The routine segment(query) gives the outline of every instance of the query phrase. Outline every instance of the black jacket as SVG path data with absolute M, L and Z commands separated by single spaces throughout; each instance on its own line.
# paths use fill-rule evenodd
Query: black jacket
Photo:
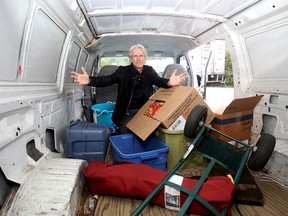
M 131 96 L 135 78 L 135 74 L 139 73 L 131 63 L 130 65 L 126 66 L 120 66 L 113 74 L 106 76 L 90 77 L 91 82 L 90 82 L 89 86 L 102 87 L 108 86 L 117 83 L 118 85 L 118 93 L 115 108 L 112 117 L 112 121 L 118 126 L 120 126 L 126 111 Z M 148 99 L 154 92 L 153 85 L 160 87 L 167 88 L 171 87 L 168 84 L 169 79 L 161 78 L 154 69 L 150 66 L 144 65 L 143 69 L 142 74 L 144 85 L 144 92 Z

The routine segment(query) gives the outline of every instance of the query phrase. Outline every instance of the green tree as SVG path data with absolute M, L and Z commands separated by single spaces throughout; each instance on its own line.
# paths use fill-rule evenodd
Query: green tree
M 225 69 L 226 85 L 228 86 L 232 86 L 232 87 L 234 86 L 233 75 L 232 63 L 230 55 L 227 47 L 226 46 L 225 55 Z
M 102 67 L 106 65 L 109 65 L 110 63 L 110 59 L 106 58 L 102 58 L 101 61 L 100 66 Z

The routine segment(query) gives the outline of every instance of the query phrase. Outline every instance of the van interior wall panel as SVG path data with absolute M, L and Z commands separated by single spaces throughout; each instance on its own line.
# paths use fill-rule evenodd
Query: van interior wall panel
M 1 49 L 0 56 L 0 63 L 1 67 L 0 74 L 0 81 L 15 81 L 18 77 L 18 71 L 17 69 L 19 57 L 19 51 L 21 50 L 22 38 L 29 7 L 30 1 L 22 0 L 17 1 L 1 1 L 0 4 L 1 11 L 0 16 L 0 45 Z
M 81 27 L 73 24 L 73 18 L 74 14 L 72 10 L 65 11 L 66 3 L 55 1 L 48 2 L 44 1 L 30 0 L 32 1 L 1 1 L 0 6 L 1 10 L 0 17 L 0 31 L 6 33 L 0 34 L 0 41 L 1 47 L 0 60 L 2 67 L 0 74 L 1 89 L 0 94 L 1 98 L 0 105 L 0 166 L 6 178 L 15 182 L 22 183 L 33 169 L 52 151 L 60 155 L 65 151 L 66 133 L 66 128 L 69 122 L 77 118 L 84 119 L 81 101 L 83 94 L 83 89 L 70 78 L 70 71 L 85 66 L 92 69 L 93 61 L 89 60 L 89 54 L 84 48 L 89 38 Z M 77 44 L 76 54 L 70 54 L 71 49 L 70 44 Z M 69 87 L 61 88 L 63 80 L 68 80 Z M 68 56 L 67 65 L 71 65 L 66 71 L 64 56 Z M 47 140 L 44 136 L 50 136 Z M 80 40 L 78 34 L 82 35 Z
M 282 52 L 280 57 L 278 54 L 279 50 L 286 50 L 288 47 L 288 42 L 286 38 L 288 22 L 288 16 L 283 9 L 287 6 L 276 0 L 275 5 L 268 1 L 263 1 L 260 5 L 262 10 L 254 10 L 253 6 L 250 10 L 240 15 L 235 17 L 227 27 L 231 29 L 231 33 L 229 36 L 237 50 L 238 53 L 230 52 L 232 59 L 238 59 L 233 65 L 235 85 L 237 96 L 240 97 L 258 93 L 258 94 L 275 93 L 287 94 L 287 87 L 288 75 L 286 66 L 286 62 L 288 55 L 286 52 Z M 252 13 L 256 16 L 251 16 Z

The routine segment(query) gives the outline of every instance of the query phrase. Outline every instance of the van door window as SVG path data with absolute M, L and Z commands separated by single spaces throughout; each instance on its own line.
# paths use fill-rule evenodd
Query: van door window
M 88 57 L 88 54 L 83 50 L 82 50 L 78 64 L 77 69 L 77 71 L 81 71 L 81 67 L 83 66 L 84 68 L 86 66 L 86 62 Z
M 186 60 L 185 56 L 181 56 L 180 58 L 180 62 L 179 63 L 184 66 L 185 69 L 186 67 L 186 70 L 188 66 L 187 62 L 187 58 Z
M 66 77 L 66 82 L 68 83 L 72 83 L 73 81 L 73 80 L 70 75 L 70 72 L 76 70 L 76 67 L 80 52 L 80 46 L 78 46 L 74 41 L 73 43 L 70 52 L 67 62 Z
M 111 57 L 102 57 L 100 60 L 100 67 L 98 69 L 98 74 L 102 67 L 108 65 L 125 66 L 130 64 L 130 62 L 129 57 L 127 56 L 115 56 Z
M 156 56 L 158 57 L 154 56 L 156 57 L 148 57 L 147 61 L 146 62 L 147 65 L 152 66 L 159 75 L 161 78 L 162 76 L 164 71 L 167 65 L 172 64 L 174 64 L 174 59 L 171 57 L 164 57 L 158 56 L 160 57 Z

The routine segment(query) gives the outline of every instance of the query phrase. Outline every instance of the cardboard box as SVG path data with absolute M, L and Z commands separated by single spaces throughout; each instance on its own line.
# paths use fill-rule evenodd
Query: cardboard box
M 182 86 L 177 87 L 173 87 L 168 89 L 163 88 L 159 88 L 157 92 L 150 97 L 150 98 L 130 121 L 127 126 L 130 130 L 143 140 L 144 140 L 160 125 L 165 128 L 167 128 L 175 122 L 181 116 L 186 119 L 194 107 L 199 104 L 205 105 L 208 109 L 208 113 L 206 123 L 210 123 L 213 119 L 215 115 L 208 106 L 196 89 L 192 87 Z M 160 109 L 152 116 L 145 115 L 149 109 L 150 105 L 154 103 L 159 101 L 164 102 Z
M 221 107 L 216 111 L 214 111 L 216 115 L 214 119 L 211 123 L 212 127 L 224 133 L 225 134 L 230 136 L 241 141 L 249 140 L 251 133 L 251 129 L 253 122 L 253 113 L 254 109 L 264 95 L 256 96 L 244 98 L 235 99 L 226 107 Z M 214 135 L 222 140 L 227 142 L 232 141 L 221 134 L 214 132 L 210 132 Z

